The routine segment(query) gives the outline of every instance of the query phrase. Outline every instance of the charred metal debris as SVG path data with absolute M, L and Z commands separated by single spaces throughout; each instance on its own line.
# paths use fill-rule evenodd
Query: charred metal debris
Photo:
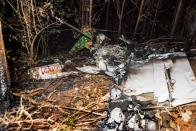
M 109 104 L 108 115 L 105 121 L 100 122 L 100 129 L 104 131 L 130 130 L 138 131 L 139 130 L 150 130 L 152 131 L 164 129 L 171 129 L 176 130 L 185 129 L 186 126 L 184 127 L 178 123 L 176 123 L 177 119 L 173 112 L 175 110 L 175 106 L 172 106 L 172 102 L 174 98 L 172 97 L 175 80 L 171 78 L 170 69 L 171 69 L 171 65 L 165 62 L 169 59 L 173 60 L 176 58 L 183 58 L 187 56 L 183 53 L 183 49 L 174 48 L 166 52 L 158 50 L 154 48 L 128 40 L 127 41 L 123 35 L 119 38 L 121 44 L 117 45 L 107 45 L 107 43 L 94 43 L 93 47 L 90 49 L 93 54 L 93 59 L 97 66 L 89 66 L 77 67 L 77 69 L 83 72 L 94 74 L 104 73 L 106 75 L 110 76 L 113 80 L 113 84 L 110 90 L 110 99 L 108 99 Z M 147 64 L 152 63 L 158 60 L 164 67 L 164 76 L 167 82 L 167 94 L 166 99 L 160 102 L 156 99 L 156 95 L 152 92 L 146 92 L 137 94 L 137 89 L 132 89 L 128 90 L 129 94 L 124 90 L 126 87 L 126 83 L 131 74 L 137 74 L 137 68 L 143 67 Z M 163 117 L 164 113 L 167 117 L 168 115 L 167 119 Z M 179 118 L 183 117 L 179 115 Z M 172 113 L 169 112 L 172 111 Z M 159 122 L 162 121 L 162 123 Z

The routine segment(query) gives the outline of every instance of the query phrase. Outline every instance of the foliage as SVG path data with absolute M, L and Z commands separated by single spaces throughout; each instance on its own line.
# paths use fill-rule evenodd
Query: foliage
M 73 117 L 71 117 L 67 119 L 66 124 L 67 125 L 71 127 L 75 127 L 76 121 L 77 123 L 77 118 Z

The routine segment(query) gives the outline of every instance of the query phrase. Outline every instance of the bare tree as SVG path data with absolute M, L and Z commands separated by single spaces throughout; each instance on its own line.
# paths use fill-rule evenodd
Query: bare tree
M 43 21 L 46 20 L 47 20 L 46 10 L 48 10 L 51 8 L 51 4 L 50 3 L 46 3 L 41 7 L 37 7 L 36 4 L 36 0 L 16 0 L 16 6 L 12 5 L 14 4 L 10 2 L 12 1 L 7 0 L 7 2 L 12 8 L 17 15 L 18 17 L 18 21 L 20 22 L 22 31 L 20 32 L 19 33 L 20 38 L 19 38 L 23 47 L 27 50 L 26 51 L 27 56 L 26 56 L 28 64 L 32 65 L 35 61 L 37 58 L 38 52 L 38 48 L 40 45 L 40 40 L 38 40 L 38 38 L 40 39 L 44 36 L 40 37 L 47 28 L 56 23 L 48 24 L 50 23 Z M 42 48 L 46 48 L 48 44 L 44 44 Z M 44 40 L 45 39 L 42 39 L 42 43 Z

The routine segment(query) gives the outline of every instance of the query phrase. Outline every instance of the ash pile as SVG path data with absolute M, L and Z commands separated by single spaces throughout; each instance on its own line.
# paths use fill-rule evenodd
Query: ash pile
M 182 49 L 174 48 L 166 52 L 161 50 L 149 47 L 145 45 L 134 42 L 121 37 L 121 44 L 115 45 L 109 45 L 103 42 L 100 44 L 95 43 L 91 51 L 94 57 L 93 61 L 97 66 L 85 65 L 82 67 L 76 67 L 80 71 L 92 74 L 104 74 L 110 76 L 113 80 L 113 85 L 110 89 L 107 101 L 109 102 L 108 116 L 105 121 L 100 122 L 100 130 L 106 131 L 129 130 L 149 130 L 153 131 L 160 130 L 178 130 L 187 128 L 186 122 L 190 120 L 191 113 L 188 111 L 175 111 L 181 105 L 196 101 L 196 88 L 195 77 L 185 54 Z M 183 115 L 187 115 L 187 119 L 183 120 Z M 179 125 L 179 118 L 183 124 Z M 186 86 L 186 92 L 184 89 Z

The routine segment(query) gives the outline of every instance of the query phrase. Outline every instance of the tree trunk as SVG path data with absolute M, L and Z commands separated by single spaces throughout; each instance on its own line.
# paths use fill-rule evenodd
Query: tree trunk
M 175 17 L 171 31 L 170 36 L 173 37 L 178 23 L 178 21 L 180 14 L 182 6 L 182 4 L 183 0 L 179 0 L 178 5 L 177 11 Z
M 120 14 L 119 21 L 118 32 L 118 36 L 121 34 L 122 22 L 124 12 L 124 8 L 125 2 L 127 0 L 123 0 L 121 9 Z
M 4 112 L 8 107 L 10 103 L 10 78 L 8 69 L 6 56 L 4 43 L 3 39 L 2 30 L 1 19 L 0 22 L 0 80 L 1 78 L 0 85 L 0 112 Z
M 140 6 L 140 8 L 137 20 L 134 32 L 134 37 L 136 35 L 138 28 L 141 16 L 142 16 L 143 7 L 144 3 L 144 0 L 142 0 Z
M 105 27 L 106 31 L 108 28 L 108 24 L 109 20 L 108 21 L 109 17 L 110 5 L 110 0 L 108 0 L 107 6 L 106 17 Z

